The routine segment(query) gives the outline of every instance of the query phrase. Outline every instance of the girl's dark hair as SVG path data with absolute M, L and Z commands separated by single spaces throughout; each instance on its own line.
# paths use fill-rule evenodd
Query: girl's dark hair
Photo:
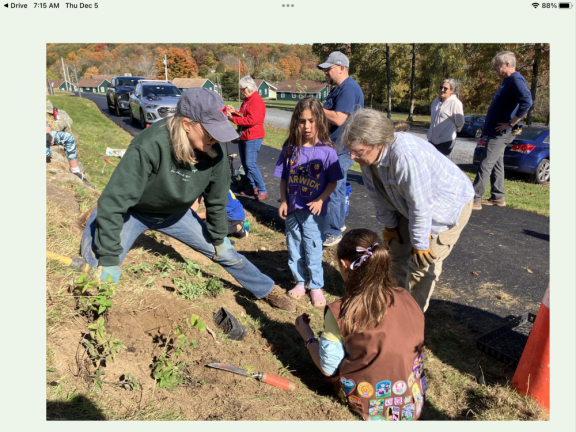
M 328 123 L 322 106 L 316 98 L 309 97 L 299 101 L 294 110 L 289 127 L 289 135 L 282 147 L 285 148 L 285 159 L 294 159 L 294 163 L 298 163 L 301 148 L 304 142 L 304 139 L 300 130 L 300 118 L 303 111 L 307 109 L 311 111 L 314 118 L 318 134 L 317 136 L 322 145 L 333 147 L 328 128 Z
M 355 229 L 346 233 L 339 244 L 337 250 L 337 256 L 339 260 L 344 259 L 352 263 L 359 259 L 365 253 L 356 251 L 356 247 L 367 248 L 372 248 L 372 255 L 363 261 L 360 266 L 350 271 L 348 279 L 344 285 L 345 293 L 341 308 L 340 318 L 347 336 L 368 329 L 377 327 L 383 320 L 387 312 L 387 308 L 394 304 L 394 293 L 398 289 L 390 271 L 391 258 L 388 251 L 384 246 L 382 238 L 372 231 L 367 229 Z

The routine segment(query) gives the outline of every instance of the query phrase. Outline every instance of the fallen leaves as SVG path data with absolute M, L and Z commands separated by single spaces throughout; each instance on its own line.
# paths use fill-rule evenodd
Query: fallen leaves
M 270 343 L 270 344 L 262 349 L 265 351 L 266 351 L 270 352 L 274 354 L 280 353 L 283 349 L 282 346 L 278 345 L 279 344 Z
M 533 271 L 528 268 L 526 268 L 526 270 L 529 274 L 533 274 Z
M 472 275 L 475 276 L 479 276 L 479 273 L 475 271 L 472 271 Z

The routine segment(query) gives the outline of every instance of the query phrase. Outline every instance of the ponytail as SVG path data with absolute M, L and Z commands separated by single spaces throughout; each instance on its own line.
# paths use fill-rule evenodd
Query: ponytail
M 390 271 L 391 258 L 387 249 L 382 246 L 383 240 L 375 233 L 366 229 L 357 229 L 346 233 L 338 246 L 337 255 L 339 260 L 345 259 L 351 262 L 351 270 L 347 281 L 344 286 L 345 294 L 341 308 L 340 318 L 342 322 L 344 332 L 348 335 L 361 332 L 367 329 L 377 327 L 385 317 L 388 308 L 394 304 L 394 291 L 398 291 Z

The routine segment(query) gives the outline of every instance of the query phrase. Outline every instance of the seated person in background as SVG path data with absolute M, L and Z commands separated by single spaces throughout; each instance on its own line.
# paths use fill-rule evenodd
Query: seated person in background
M 240 238 L 248 237 L 249 233 L 244 227 L 244 223 L 246 215 L 242 205 L 236 198 L 234 194 L 229 189 L 228 196 L 228 202 L 226 207 L 228 223 L 228 234 Z M 206 219 L 206 212 L 198 213 L 197 211 L 199 207 L 202 196 L 197 199 L 191 207 L 192 210 L 196 212 L 201 219 Z
M 410 124 L 405 121 L 401 120 L 398 120 L 393 122 L 394 128 L 394 132 L 409 132 L 410 128 Z
M 78 166 L 77 153 L 77 149 L 75 141 L 71 133 L 59 131 L 53 131 L 47 121 L 46 123 L 46 152 L 47 162 L 50 162 L 52 152 L 49 146 L 56 145 L 61 145 L 63 146 L 68 159 L 70 172 L 75 175 L 87 184 L 86 178 Z

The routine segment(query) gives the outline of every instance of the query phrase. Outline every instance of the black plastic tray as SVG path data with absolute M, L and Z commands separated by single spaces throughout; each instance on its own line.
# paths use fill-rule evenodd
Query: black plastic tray
M 478 349 L 494 357 L 499 360 L 512 366 L 517 366 L 527 342 L 536 317 L 537 316 L 526 311 L 522 316 L 513 318 L 510 322 L 477 338 L 476 341 Z

